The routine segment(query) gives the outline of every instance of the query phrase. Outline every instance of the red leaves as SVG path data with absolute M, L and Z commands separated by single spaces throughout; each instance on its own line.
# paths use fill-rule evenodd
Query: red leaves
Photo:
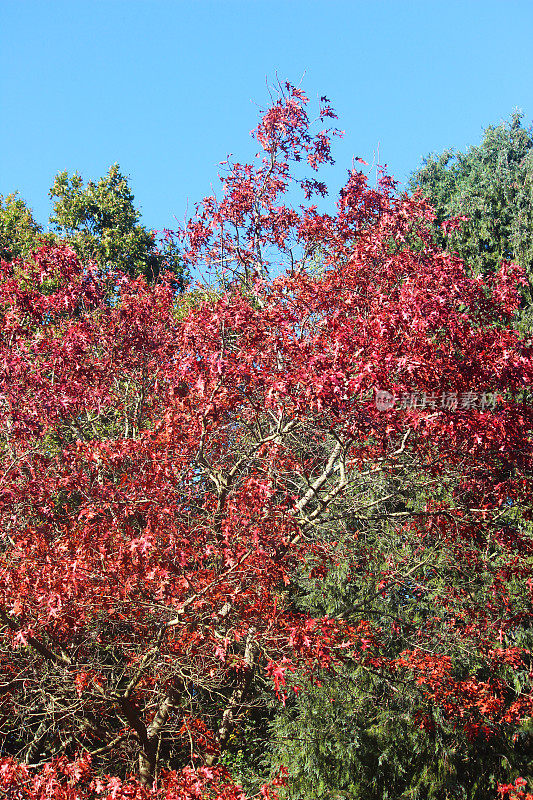
M 264 115 L 258 127 L 253 133 L 266 153 L 276 157 L 280 151 L 288 160 L 301 161 L 304 156 L 309 164 L 316 171 L 321 163 L 333 163 L 330 151 L 330 135 L 340 135 L 339 131 L 321 131 L 313 137 L 309 132 L 309 121 L 305 108 L 309 100 L 303 92 L 287 82 L 277 101 Z M 321 119 L 337 117 L 329 105 L 321 107 L 320 114 Z
M 498 793 L 502 800 L 533 800 L 533 793 L 527 792 L 527 781 L 523 778 L 517 778 L 513 784 L 498 784 Z
M 0 759 L 0 789 L 4 789 L 9 800 L 36 800 L 42 798 L 52 797 L 56 800 L 81 800 L 82 795 L 88 798 L 92 787 L 87 786 L 91 776 L 91 760 L 86 756 L 70 762 L 66 757 L 59 758 L 52 762 L 43 766 L 39 773 L 33 773 L 25 766 L 21 765 L 10 759 Z M 84 792 L 83 783 L 88 788 Z M 107 796 L 111 800 L 112 795 Z
M 460 229 L 463 227 L 463 223 L 469 222 L 468 216 L 461 216 L 451 217 L 441 223 L 440 227 L 447 234 Z
M 279 99 L 265 112 L 258 127 L 252 133 L 262 146 L 263 158 L 258 166 L 227 162 L 227 174 L 221 180 L 225 197 L 220 201 L 214 196 L 206 198 L 197 207 L 196 216 L 188 222 L 180 232 L 185 246 L 185 257 L 190 263 L 213 269 L 230 283 L 235 274 L 244 271 L 248 285 L 265 277 L 278 252 L 281 258 L 291 253 L 292 240 L 301 223 L 300 215 L 296 210 L 280 203 L 281 196 L 286 193 L 291 183 L 298 183 L 308 201 L 314 193 L 323 196 L 327 191 L 324 183 L 315 179 L 292 176 L 289 170 L 290 162 L 306 162 L 315 172 L 323 164 L 332 162 L 330 138 L 341 134 L 337 129 L 330 129 L 312 133 L 306 107 L 308 100 L 304 93 L 287 83 L 280 91 Z M 326 105 L 320 112 L 320 119 L 335 118 L 335 113 Z
M 157 789 L 142 788 L 135 779 L 124 780 L 106 775 L 96 778 L 89 757 L 83 757 L 71 762 L 62 757 L 45 765 L 36 773 L 10 759 L 0 759 L 0 787 L 11 800 L 39 800 L 50 797 L 56 800 L 92 800 L 95 796 L 100 800 L 197 800 L 208 797 L 214 800 L 245 800 L 242 790 L 232 782 L 226 770 L 222 767 L 210 768 L 203 766 L 194 769 L 187 767 L 178 772 L 168 771 L 162 773 Z M 263 787 L 263 796 L 276 799 L 275 786 L 280 783 L 275 781 L 271 785 Z
M 286 683 L 285 675 L 288 670 L 294 673 L 295 669 L 288 659 L 284 658 L 281 663 L 277 663 L 270 661 L 266 666 L 266 673 L 272 678 L 275 690 L 280 697 L 284 694 L 280 691 L 280 687 L 284 687 Z
M 426 695 L 440 708 L 447 718 L 455 721 L 462 726 L 469 735 L 474 736 L 483 731 L 489 737 L 502 723 L 515 724 L 519 718 L 525 719 L 533 712 L 533 695 L 522 695 L 516 702 L 508 703 L 508 692 L 504 683 L 495 679 L 484 681 L 473 677 L 464 679 L 456 678 L 451 658 L 440 654 L 435 656 L 417 650 L 403 653 L 394 663 L 394 669 L 408 669 L 415 678 L 416 683 L 424 687 Z M 522 660 L 515 651 L 505 662 L 516 667 L 524 666 Z M 493 670 L 497 664 L 493 660 Z
M 509 325 L 518 302 L 519 271 L 508 265 L 486 283 L 470 278 L 459 260 L 436 250 L 427 226 L 433 212 L 419 196 L 395 198 L 393 182 L 382 175 L 379 188 L 370 188 L 363 173 L 351 170 L 335 216 L 320 215 L 315 206 L 293 209 L 280 202 L 291 181 L 289 162 L 306 161 L 313 169 L 331 160 L 329 135 L 310 133 L 304 93 L 288 86 L 256 130 L 266 160 L 258 166 L 229 164 L 222 200 L 207 198 L 182 233 L 186 261 L 220 267 L 219 289 L 176 302 L 171 286 L 117 278 L 117 300 L 109 303 L 96 277 L 88 278 L 70 250 L 43 250 L 12 274 L 4 264 L 0 278 L 0 422 L 2 429 L 0 603 L 7 610 L 6 637 L 20 645 L 5 668 L 32 684 L 40 670 L 64 704 L 60 739 L 84 743 L 117 764 L 148 738 L 156 723 L 193 742 L 194 759 L 214 755 L 224 739 L 198 697 L 209 698 L 228 727 L 257 672 L 263 671 L 282 700 L 292 671 L 313 676 L 347 659 L 383 673 L 389 683 L 399 678 L 472 734 L 517 724 L 532 712 L 524 651 L 502 638 L 530 616 L 526 601 L 531 591 L 531 538 L 514 518 L 503 519 L 509 507 L 531 512 L 533 408 L 519 393 L 533 382 L 533 352 Z M 4 760 L 4 784 L 33 799 L 40 779 L 67 800 L 93 789 L 104 797 L 147 797 L 136 781 L 92 777 L 87 761 L 57 761 L 36 774 Z M 192 767 L 183 760 L 162 778 L 155 797 L 173 798 L 242 796 L 222 768 Z M 310 578 L 319 590 L 346 556 L 353 563 L 354 609 L 331 616 L 311 615 L 297 597 Z M 491 392 L 499 398 L 494 410 L 428 404 L 379 408 L 374 401 L 379 390 L 406 397 Z M 456 674 L 455 653 L 471 653 L 492 671 L 490 678 Z M 390 511 L 403 479 L 413 507 Z M 422 608 L 416 627 L 401 620 L 404 609 Z M 398 658 L 391 654 L 395 641 L 408 634 L 410 645 Z M 287 269 L 276 281 L 267 281 L 268 262 Z M 323 184 L 297 179 L 308 196 Z M 508 675 L 519 675 L 523 689 L 510 690 Z M 362 530 L 355 534 L 347 524 L 353 513 Z M 324 98 L 323 119 L 335 116 Z M 196 708 L 174 702 L 176 692 Z M 102 718 L 100 729 L 85 723 Z

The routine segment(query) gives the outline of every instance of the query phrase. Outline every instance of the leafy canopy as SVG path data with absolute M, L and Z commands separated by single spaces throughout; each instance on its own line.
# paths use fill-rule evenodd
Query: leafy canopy
M 422 167 L 413 174 L 410 183 L 411 191 L 419 186 L 436 209 L 436 222 L 444 229 L 451 224 L 447 220 L 454 217 L 465 217 L 462 225 L 455 228 L 449 239 L 449 247 L 461 257 L 474 270 L 485 272 L 498 269 L 502 259 L 513 260 L 523 266 L 531 286 L 533 280 L 533 130 L 522 126 L 523 115 L 516 111 L 507 122 L 486 128 L 480 145 L 470 147 L 465 153 L 448 150 L 439 155 L 433 154 L 426 158 Z M 439 238 L 442 245 L 445 241 L 446 232 L 442 229 Z
M 172 239 L 167 238 L 157 248 L 155 235 L 139 223 L 139 213 L 134 207 L 134 198 L 125 176 L 121 174 L 118 164 L 113 164 L 107 174 L 96 182 L 90 181 L 85 185 L 80 174 L 74 173 L 71 178 L 66 171 L 58 174 L 50 191 L 50 197 L 55 199 L 53 213 L 50 220 L 62 237 L 66 238 L 83 261 L 94 260 L 100 267 L 117 269 L 131 276 L 142 275 L 150 282 L 157 279 L 162 270 L 170 270 L 174 275 L 179 287 L 183 288 L 185 273 Z
M 414 742 L 455 731 L 495 750 L 521 733 L 533 709 L 531 658 L 525 633 L 531 624 L 532 560 L 533 407 L 526 391 L 533 382 L 533 349 L 513 329 L 523 271 L 506 262 L 489 277 L 471 277 L 463 262 L 434 243 L 431 209 L 419 195 L 398 198 L 387 176 L 373 189 L 359 171 L 351 170 L 334 215 L 321 214 L 310 198 L 325 193 L 323 182 L 297 173 L 305 162 L 312 171 L 331 160 L 330 131 L 311 128 L 305 93 L 287 84 L 263 115 L 255 134 L 263 153 L 257 165 L 228 164 L 221 198 L 207 197 L 179 235 L 185 264 L 221 271 L 225 287 L 190 302 L 176 296 L 172 282 L 125 275 L 117 282 L 117 303 L 108 303 L 103 270 L 92 269 L 68 246 L 43 247 L 16 269 L 3 261 L 0 273 L 0 460 L 0 548 L 1 722 L 5 753 L 0 761 L 0 786 L 23 800 L 36 800 L 46 792 L 61 800 L 140 798 L 244 800 L 238 780 L 248 781 L 250 795 L 301 791 L 302 764 L 286 762 L 274 777 L 240 770 L 231 750 L 246 717 L 263 726 L 265 697 L 289 708 L 309 686 L 309 705 L 324 676 L 350 676 L 389 712 L 389 730 L 409 729 Z M 426 403 L 393 403 L 387 410 L 375 402 L 378 390 L 401 397 L 424 396 Z M 283 202 L 291 182 L 303 189 L 304 203 L 296 209 Z M 339 791 L 355 792 L 354 771 L 337 770 Z M 514 766 L 503 764 L 492 783 L 515 781 Z M 317 119 L 325 126 L 335 113 L 323 97 Z M 268 279 L 271 266 L 286 266 L 282 278 Z M 489 393 L 498 399 L 492 410 L 480 401 Z M 397 693 L 413 699 L 405 714 Z M 317 251 L 325 267 L 318 277 L 314 268 Z M 456 393 L 457 408 L 440 400 Z M 346 592 L 336 578 L 346 568 Z
M 31 211 L 16 192 L 5 197 L 0 195 L 0 259 L 7 261 L 11 261 L 15 259 L 28 256 L 47 240 L 51 241 L 53 237 L 44 237 L 41 226 L 34 219 Z

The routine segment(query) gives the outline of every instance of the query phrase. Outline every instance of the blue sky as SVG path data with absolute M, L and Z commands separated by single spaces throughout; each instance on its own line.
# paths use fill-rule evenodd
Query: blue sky
M 335 193 L 343 183 L 353 155 L 387 164 L 391 173 L 403 182 L 428 152 L 479 143 L 483 127 L 508 117 L 515 107 L 523 108 L 528 125 L 533 117 L 533 2 L 529 0 L 426 0 L 417 3 L 406 0 L 304 0 L 40 0 L 0 0 L 0 50 L 3 59 L 0 80 L 0 194 L 18 190 L 44 224 L 52 208 L 46 194 L 58 170 L 79 171 L 85 179 L 100 177 L 117 160 L 129 178 L 144 223 L 151 228 L 173 227 L 217 182 L 218 163 L 231 153 L 242 162 L 256 152 L 248 134 L 256 124 L 258 108 L 268 100 L 267 83 L 278 78 L 300 84 L 312 99 L 327 94 L 338 113 L 345 138 L 334 146 L 337 164 L 324 175 Z

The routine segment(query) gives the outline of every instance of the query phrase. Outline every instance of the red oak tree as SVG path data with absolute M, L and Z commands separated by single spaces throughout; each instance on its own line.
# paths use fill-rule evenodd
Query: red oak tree
M 475 737 L 514 731 L 533 710 L 531 658 L 514 635 L 531 622 L 533 544 L 531 530 L 533 410 L 527 391 L 533 382 L 533 349 L 513 329 L 521 272 L 509 263 L 490 279 L 470 278 L 460 260 L 437 249 L 426 226 L 433 212 L 419 196 L 398 198 L 385 174 L 373 189 L 362 173 L 352 169 L 334 215 L 320 213 L 310 198 L 325 193 L 325 185 L 305 173 L 331 161 L 329 130 L 313 134 L 303 92 L 287 85 L 254 132 L 263 154 L 257 166 L 229 164 L 221 200 L 207 197 L 181 233 L 183 254 L 193 267 L 216 270 L 223 288 L 176 299 L 170 284 L 88 274 L 67 247 L 44 248 L 24 263 L 2 264 L 0 278 L 0 362 L 1 488 L 0 614 L 2 650 L 0 717 L 5 744 L 0 766 L 0 786 L 14 798 L 244 798 L 220 758 L 237 723 L 254 699 L 257 683 L 268 679 L 282 702 L 298 688 L 296 674 L 315 676 L 346 661 L 386 676 L 391 686 L 414 685 L 431 707 Z M 315 616 L 294 600 L 294 586 L 303 579 L 317 583 L 348 556 L 365 588 L 348 614 Z M 378 602 L 398 591 L 429 599 L 430 610 L 418 625 L 404 628 L 401 653 L 391 647 L 399 623 Z M 465 651 L 486 667 L 486 673 L 462 674 L 456 656 Z M 281 202 L 294 183 L 305 191 L 305 203 L 296 209 Z M 413 500 L 402 511 L 390 511 L 391 485 Z M 325 97 L 321 98 L 320 121 L 335 117 Z M 431 729 L 431 711 L 417 722 Z M 261 791 L 274 797 L 276 780 Z

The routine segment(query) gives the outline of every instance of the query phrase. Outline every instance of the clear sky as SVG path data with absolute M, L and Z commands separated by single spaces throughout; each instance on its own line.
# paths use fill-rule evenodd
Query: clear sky
M 286 80 L 300 84 L 312 99 L 326 94 L 338 112 L 345 138 L 334 147 L 338 165 L 325 177 L 337 191 L 354 156 L 388 165 L 390 172 L 403 182 L 428 152 L 479 143 L 483 128 L 508 117 L 517 106 L 524 111 L 528 125 L 533 117 L 533 0 L 350 0 L 17 0 L 0 0 L 0 194 L 19 190 L 41 223 L 46 223 L 51 207 L 46 194 L 58 170 L 79 171 L 85 179 L 100 177 L 116 160 L 128 176 L 145 224 L 153 229 L 172 228 L 215 185 L 219 162 L 230 152 L 242 162 L 255 152 L 248 133 L 256 124 L 258 108 L 268 100 L 267 81 Z

